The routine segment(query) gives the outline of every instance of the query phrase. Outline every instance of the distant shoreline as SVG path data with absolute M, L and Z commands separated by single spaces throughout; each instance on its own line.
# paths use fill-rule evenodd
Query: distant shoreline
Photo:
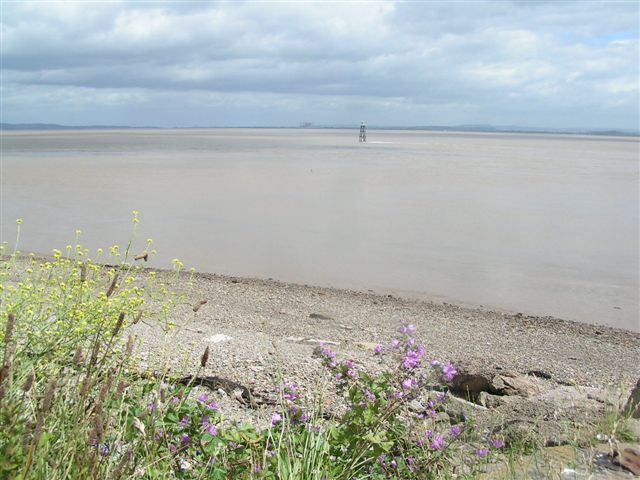
M 539 128 L 533 127 L 477 125 L 439 126 L 396 126 L 370 125 L 366 129 L 378 131 L 382 130 L 405 131 L 444 132 L 475 133 L 501 133 L 534 134 L 583 135 L 593 136 L 640 137 L 640 131 L 612 129 L 582 129 L 578 128 L 560 129 Z M 0 132 L 7 131 L 18 131 L 93 130 L 191 130 L 214 129 L 269 129 L 324 130 L 358 129 L 360 125 L 322 125 L 300 126 L 174 126 L 170 127 L 154 126 L 97 125 L 80 126 L 53 124 L 21 124 L 1 123 Z

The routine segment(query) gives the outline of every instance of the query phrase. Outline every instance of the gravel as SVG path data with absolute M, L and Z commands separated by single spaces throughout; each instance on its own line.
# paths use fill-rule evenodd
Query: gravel
M 169 360 L 172 370 L 192 373 L 197 369 L 202 352 L 209 346 L 211 353 L 205 374 L 218 376 L 238 382 L 266 395 L 284 378 L 315 389 L 327 379 L 319 360 L 312 355 L 320 340 L 329 342 L 340 358 L 351 358 L 358 363 L 377 369 L 380 361 L 370 351 L 375 344 L 388 345 L 397 335 L 397 329 L 403 322 L 417 325 L 416 340 L 426 346 L 428 357 L 463 364 L 469 368 L 492 368 L 526 374 L 533 371 L 554 384 L 604 388 L 629 388 L 640 376 L 640 334 L 625 330 L 585 324 L 548 317 L 533 317 L 441 303 L 435 303 L 362 292 L 202 273 L 175 275 L 160 270 L 157 275 L 170 283 L 172 289 L 186 293 L 186 302 L 177 308 L 174 321 L 178 325 L 167 337 L 153 320 L 131 327 L 141 340 L 138 350 L 144 359 L 154 357 Z M 208 301 L 195 313 L 192 306 L 203 299 Z

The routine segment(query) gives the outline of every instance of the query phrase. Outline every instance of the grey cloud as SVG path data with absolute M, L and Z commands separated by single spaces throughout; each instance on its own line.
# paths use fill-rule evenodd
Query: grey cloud
M 160 103 L 171 97 L 174 103 L 173 118 L 163 118 L 155 123 L 173 123 L 179 117 L 189 124 L 214 117 L 216 107 L 235 110 L 238 117 L 252 123 L 251 109 L 273 109 L 271 119 L 294 125 L 305 110 L 327 119 L 327 123 L 346 123 L 359 112 L 387 119 L 381 123 L 412 124 L 463 122 L 512 123 L 524 119 L 525 123 L 544 126 L 561 118 L 567 126 L 638 128 L 638 6 L 632 2 L 94 3 L 38 4 L 29 2 L 7 5 L 2 19 L 5 120 L 38 114 L 36 103 L 48 105 L 65 96 L 92 95 L 93 103 L 76 102 L 77 116 L 86 104 L 85 123 L 106 123 L 90 116 L 125 115 L 128 107 L 131 119 L 138 114 L 169 115 Z M 69 123 L 43 106 L 39 115 L 60 123 Z M 188 119 L 195 103 L 201 111 L 191 123 Z M 201 104 L 203 98 L 216 99 L 215 102 Z M 28 104 L 18 111 L 18 99 Z M 585 108 L 593 114 L 585 120 Z

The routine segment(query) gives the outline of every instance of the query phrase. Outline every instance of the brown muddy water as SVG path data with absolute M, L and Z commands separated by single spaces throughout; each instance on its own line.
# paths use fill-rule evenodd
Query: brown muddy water
M 2 133 L 1 239 L 14 243 L 16 218 L 24 218 L 20 250 L 47 252 L 74 242 L 76 227 L 83 230 L 81 242 L 92 249 L 128 242 L 133 208 L 141 212 L 136 249 L 144 249 L 144 239 L 153 237 L 158 254 L 152 264 L 166 267 L 175 256 L 196 270 L 398 294 L 468 304 L 640 330 L 638 214 L 639 138 L 517 134 L 368 131 L 368 144 L 358 144 L 358 130 L 256 129 L 172 129 L 164 130 L 27 131 Z

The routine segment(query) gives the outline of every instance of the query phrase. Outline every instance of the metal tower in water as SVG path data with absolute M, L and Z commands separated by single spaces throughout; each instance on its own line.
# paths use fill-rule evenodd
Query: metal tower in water
M 366 142 L 366 123 L 364 122 L 362 122 L 360 128 L 359 138 L 359 142 Z

